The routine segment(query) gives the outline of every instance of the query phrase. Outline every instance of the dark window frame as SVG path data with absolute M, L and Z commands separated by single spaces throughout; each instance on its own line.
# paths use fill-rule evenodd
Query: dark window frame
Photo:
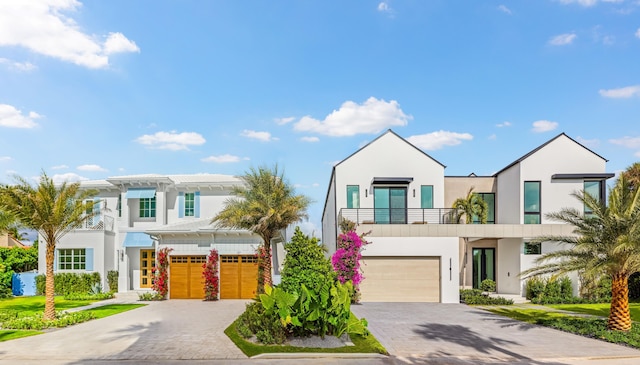
M 524 242 L 523 249 L 523 254 L 526 255 L 541 255 L 542 253 L 542 242 Z
M 525 224 L 541 224 L 541 213 L 542 209 L 541 205 L 542 187 L 541 181 L 537 180 L 530 181 L 524 181 L 523 190 L 523 213 L 524 211 L 523 222 Z M 534 183 L 538 185 L 538 202 L 537 207 L 538 205 L 538 211 L 526 211 L 526 190 L 527 192 L 526 186 L 530 183 Z M 535 223 L 527 223 L 526 216 L 537 216 L 539 222 Z

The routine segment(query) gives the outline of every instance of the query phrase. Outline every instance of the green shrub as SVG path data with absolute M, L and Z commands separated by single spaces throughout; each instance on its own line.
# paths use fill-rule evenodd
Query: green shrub
M 496 290 L 496 282 L 490 279 L 484 279 L 480 284 L 480 288 L 482 291 L 489 292 L 495 292 Z
M 611 278 L 606 275 L 595 276 L 584 273 L 580 273 L 580 296 L 589 300 L 599 302 L 611 299 Z
M 572 281 L 566 276 L 564 276 L 559 279 L 560 291 L 560 296 L 563 298 L 573 298 L 573 292 Z
M 12 296 L 12 278 L 14 273 L 27 272 L 38 269 L 38 257 L 37 248 L 31 247 L 26 248 L 16 247 L 0 247 L 0 298 Z
M 530 301 L 534 304 L 540 304 L 544 305 L 549 304 L 580 304 L 601 303 L 605 303 L 610 302 L 610 299 L 596 298 L 592 299 L 576 297 L 573 296 L 569 297 L 546 297 L 542 296 L 542 297 L 535 298 Z
M 530 277 L 527 281 L 525 285 L 525 295 L 526 299 L 530 300 L 540 297 L 544 292 L 545 286 L 545 282 L 543 278 L 537 277 Z
M 108 293 L 88 294 L 72 293 L 64 296 L 64 299 L 69 300 L 81 301 L 98 300 L 102 300 L 111 299 L 115 297 L 114 293 L 110 292 L 106 292 Z
M 94 272 L 90 273 L 60 273 L 54 274 L 54 291 L 55 295 L 81 294 L 94 293 L 101 284 L 101 278 L 99 272 Z M 45 275 L 36 275 L 36 295 L 44 295 L 45 291 Z
M 109 289 L 110 292 L 118 292 L 118 282 L 119 272 L 115 270 L 111 270 L 107 272 L 107 282 Z
M 543 294 L 544 297 L 555 298 L 560 298 L 561 296 L 561 292 L 560 285 L 559 281 L 555 278 L 550 278 L 545 281 L 545 286 Z
M 96 317 L 91 311 L 80 311 L 71 313 L 63 312 L 57 312 L 54 320 L 47 321 L 43 319 L 43 315 L 41 313 L 34 315 L 22 317 L 18 317 L 9 320 L 2 323 L 2 329 L 41 330 L 46 328 L 59 327 L 64 327 L 75 324 L 85 322 Z
M 460 302 L 470 305 L 513 305 L 513 300 L 501 297 L 491 297 L 479 289 L 461 289 L 460 292 Z
M 632 274 L 628 281 L 629 293 L 629 299 L 640 299 L 640 272 L 639 272 Z
M 287 337 L 287 329 L 281 322 L 278 314 L 274 312 L 267 312 L 260 302 L 253 302 L 246 305 L 246 309 L 236 322 L 236 328 L 243 337 L 248 338 L 255 334 L 257 340 L 265 344 L 283 344 Z
M 307 236 L 301 231 L 299 227 L 296 227 L 290 242 L 286 243 L 284 247 L 287 252 L 281 276 L 281 282 L 280 287 L 285 291 L 290 293 L 299 292 L 303 284 L 310 289 L 316 291 L 325 283 L 335 281 L 336 275 L 329 259 L 325 257 L 325 253 L 324 246 L 320 245 L 317 238 Z
M 137 300 L 142 301 L 159 301 L 167 299 L 162 294 L 155 292 L 145 292 L 143 293 L 138 293 L 139 299 Z

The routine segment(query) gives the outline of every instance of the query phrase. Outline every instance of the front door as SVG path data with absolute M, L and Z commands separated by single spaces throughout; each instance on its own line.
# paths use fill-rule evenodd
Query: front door
M 473 289 L 480 289 L 480 284 L 483 280 L 488 279 L 495 281 L 495 248 L 473 248 L 472 252 L 473 260 Z
M 152 288 L 153 271 L 153 267 L 155 267 L 155 250 L 140 250 L 140 287 L 143 288 Z

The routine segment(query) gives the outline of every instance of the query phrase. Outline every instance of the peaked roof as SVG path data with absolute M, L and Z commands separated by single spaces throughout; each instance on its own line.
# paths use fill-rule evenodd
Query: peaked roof
M 390 129 L 389 128 L 386 132 L 377 137 L 373 140 L 357 150 L 353 153 L 347 157 L 336 164 L 332 167 L 334 168 L 341 164 L 350 158 L 377 141 L 387 134 L 391 134 L 407 144 L 415 149 L 422 154 L 426 156 L 446 169 L 446 166 L 435 159 L 399 135 Z
M 493 176 L 497 176 L 501 173 L 515 165 L 523 161 L 543 148 L 552 142 L 559 138 L 563 136 L 567 138 L 584 149 L 607 162 L 609 161 L 577 141 L 570 137 L 563 132 L 558 135 L 539 146 L 521 157 L 497 172 Z

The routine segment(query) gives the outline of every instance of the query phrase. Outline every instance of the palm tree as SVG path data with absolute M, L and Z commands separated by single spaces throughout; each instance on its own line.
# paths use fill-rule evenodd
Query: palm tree
M 635 162 L 630 166 L 623 172 L 622 173 L 627 181 L 628 181 L 632 188 L 636 189 L 636 188 L 640 187 L 640 162 Z
M 612 281 L 612 296 L 607 328 L 611 330 L 627 331 L 631 329 L 631 322 L 628 299 L 628 278 L 634 273 L 640 271 L 640 189 L 632 189 L 628 180 L 622 174 L 613 188 L 609 189 L 609 203 L 607 207 L 597 199 L 583 191 L 572 194 L 590 210 L 590 214 L 585 214 L 576 208 L 566 208 L 546 216 L 550 219 L 574 225 L 576 236 L 553 236 L 536 238 L 536 242 L 551 241 L 568 244 L 570 248 L 545 254 L 536 261 L 537 266 L 521 273 L 523 277 L 553 273 L 559 275 L 570 272 L 581 271 L 588 275 L 608 275 Z
M 474 187 L 472 186 L 465 198 L 459 198 L 455 200 L 452 206 L 455 210 L 455 219 L 456 223 L 460 223 L 462 216 L 465 216 L 467 225 L 473 223 L 474 218 L 479 219 L 482 224 L 486 224 L 487 220 L 488 206 L 486 202 L 482 198 L 482 197 L 474 192 Z
M 6 230 L 9 235 L 15 239 L 19 241 L 25 240 L 26 236 L 25 232 L 20 232 L 20 228 L 23 228 L 18 225 L 14 224 L 9 226 Z
M 293 187 L 286 182 L 283 172 L 279 171 L 277 165 L 272 170 L 266 167 L 252 168 L 239 178 L 244 182 L 244 186 L 234 188 L 233 193 L 236 197 L 230 198 L 225 201 L 223 209 L 212 219 L 212 223 L 220 227 L 249 230 L 259 235 L 263 241 L 264 256 L 259 264 L 258 293 L 264 293 L 264 284 L 272 284 L 271 267 L 271 240 L 290 225 L 308 217 L 306 211 L 311 201 L 305 195 L 296 195 Z
M 57 185 L 43 172 L 40 177 L 39 184 L 33 186 L 23 177 L 15 176 L 16 185 L 0 187 L 0 208 L 14 215 L 22 226 L 38 231 L 46 246 L 46 269 L 45 306 L 44 319 L 50 320 L 55 318 L 54 292 L 54 258 L 56 245 L 60 238 L 92 217 L 93 200 L 88 199 L 97 194 L 95 190 L 81 190 L 79 183 L 64 183 Z

